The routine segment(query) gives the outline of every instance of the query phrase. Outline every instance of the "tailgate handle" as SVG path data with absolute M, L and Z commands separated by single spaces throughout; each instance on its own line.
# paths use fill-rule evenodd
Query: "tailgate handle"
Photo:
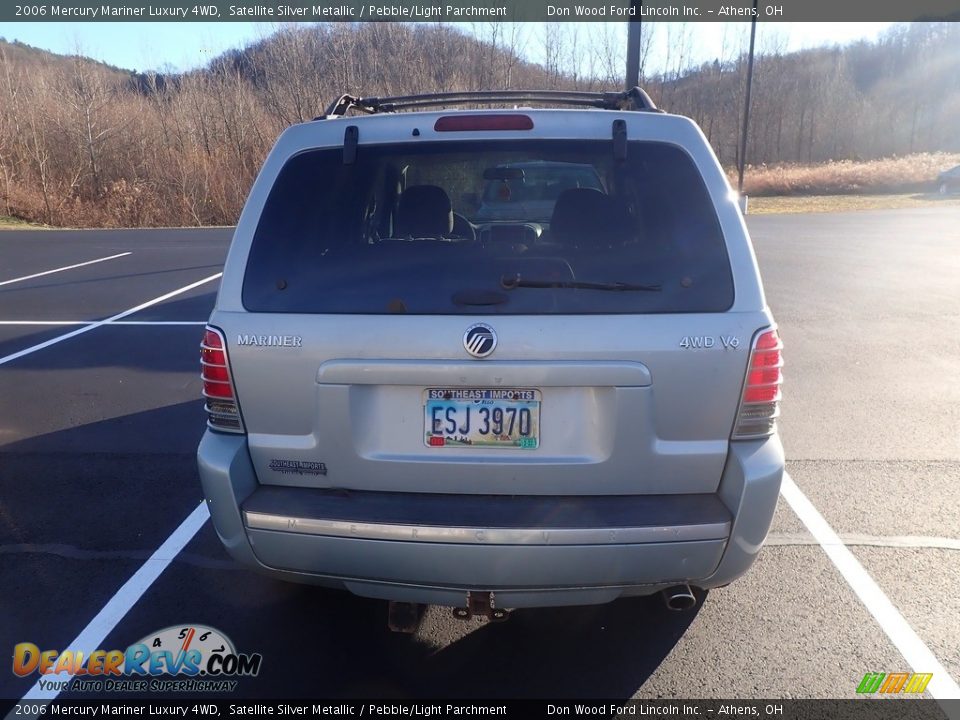
M 643 363 L 627 361 L 561 361 L 551 362 L 533 361 L 467 362 L 445 361 L 339 359 L 326 361 L 319 367 L 317 378 L 318 384 L 345 385 L 400 385 L 430 387 L 437 386 L 492 387 L 643 387 L 651 385 L 650 370 Z

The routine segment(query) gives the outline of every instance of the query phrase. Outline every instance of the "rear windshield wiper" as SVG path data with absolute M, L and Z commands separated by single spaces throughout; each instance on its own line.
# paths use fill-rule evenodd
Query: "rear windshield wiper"
M 519 288 L 542 288 L 583 289 L 613 291 L 646 291 L 657 292 L 662 290 L 661 284 L 635 284 L 623 282 L 595 282 L 568 280 L 549 280 L 524 278 L 519 273 L 512 276 L 503 274 L 500 281 L 501 287 L 507 290 Z

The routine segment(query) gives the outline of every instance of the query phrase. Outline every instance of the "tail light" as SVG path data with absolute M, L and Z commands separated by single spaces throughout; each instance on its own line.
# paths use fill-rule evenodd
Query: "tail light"
M 207 326 L 201 346 L 201 376 L 203 384 L 203 394 L 206 399 L 205 408 L 208 415 L 208 426 L 212 429 L 226 432 L 241 433 L 245 432 L 241 416 L 227 356 L 225 339 L 221 332 Z
M 770 329 L 761 332 L 755 337 L 752 347 L 738 413 L 731 440 L 767 437 L 775 431 L 781 396 L 782 374 L 782 344 L 777 329 Z

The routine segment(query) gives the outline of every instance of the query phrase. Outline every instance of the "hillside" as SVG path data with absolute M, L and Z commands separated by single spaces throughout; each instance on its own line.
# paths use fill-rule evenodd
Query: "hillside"
M 531 87 L 617 90 L 622 65 L 615 42 L 588 41 L 548 26 L 543 39 L 543 65 L 523 60 L 522 45 L 509 26 L 489 25 L 482 40 L 448 24 L 367 23 L 288 26 L 261 41 L 219 56 L 203 69 L 177 75 L 135 74 L 78 57 L 62 57 L 17 43 L 0 42 L 0 214 L 51 224 L 101 226 L 228 224 L 234 222 L 253 179 L 274 138 L 286 125 L 311 119 L 344 91 L 367 95 Z M 896 27 L 877 42 L 788 54 L 769 49 L 757 61 L 748 161 L 753 165 L 871 159 L 911 153 L 960 151 L 960 24 L 916 24 Z M 692 116 L 701 125 L 725 165 L 735 164 L 745 77 L 746 58 L 731 49 L 729 55 L 691 70 L 675 52 L 675 68 L 644 82 L 662 108 Z
M 860 42 L 843 48 L 835 47 L 789 53 L 770 53 L 757 58 L 753 92 L 748 161 L 752 163 L 819 162 L 848 159 L 865 160 L 919 152 L 960 151 L 960 23 L 916 24 L 896 26 L 875 43 Z M 722 63 L 718 61 L 672 78 L 655 78 L 651 91 L 666 108 L 693 117 L 704 129 L 724 164 L 736 164 L 746 70 L 744 56 Z
M 80 61 L 99 72 L 103 73 L 105 77 L 112 77 L 118 80 L 122 80 L 130 76 L 128 71 L 83 56 L 81 48 L 79 53 L 70 55 L 61 55 L 17 41 L 8 41 L 0 35 L 0 52 L 9 64 L 19 70 L 27 70 L 52 67 L 58 67 L 61 71 L 68 72 L 73 63 Z

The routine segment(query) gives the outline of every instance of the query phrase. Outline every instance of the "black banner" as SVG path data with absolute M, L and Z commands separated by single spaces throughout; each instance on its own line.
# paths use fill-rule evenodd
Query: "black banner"
M 27 0 L 23 2 L 5 2 L 0 5 L 0 21 L 94 22 L 115 21 L 168 21 L 197 22 L 250 21 L 276 22 L 291 21 L 433 21 L 456 22 L 496 21 L 591 21 L 604 22 L 632 20 L 702 22 L 760 20 L 767 22 L 813 22 L 917 21 L 924 20 L 960 21 L 960 0 L 763 0 L 758 2 L 755 12 L 752 0 L 639 0 L 634 5 L 628 0 L 208 0 L 198 3 L 172 0 L 99 2 L 91 0 Z
M 120 700 L 109 699 L 35 701 L 0 701 L 0 714 L 10 718 L 62 717 L 235 718 L 297 717 L 308 718 L 468 718 L 663 718 L 701 719 L 706 718 L 776 718 L 780 720 L 941 720 L 960 717 L 960 700 L 936 701 L 929 699 L 892 697 L 843 700 L 592 700 L 585 701 L 545 700 L 474 701 L 470 700 L 213 700 L 192 698 L 179 701 Z

